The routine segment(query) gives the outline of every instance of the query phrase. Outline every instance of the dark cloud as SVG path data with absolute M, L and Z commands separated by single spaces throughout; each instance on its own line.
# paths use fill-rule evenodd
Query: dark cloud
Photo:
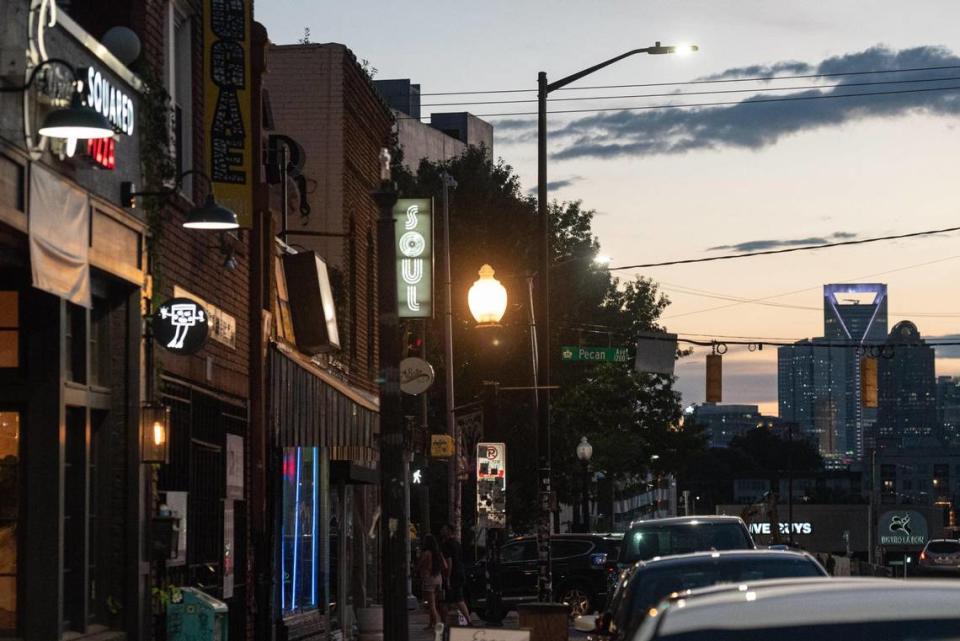
M 850 240 L 856 238 L 858 234 L 847 232 L 837 232 L 825 237 L 811 237 L 796 239 L 758 240 L 747 241 L 731 245 L 723 245 L 711 247 L 705 251 L 725 251 L 744 252 L 759 251 L 771 249 L 822 244 L 837 241 Z
M 783 93 L 757 93 L 734 105 L 720 107 L 606 112 L 574 120 L 557 133 L 569 142 L 552 157 L 559 159 L 586 157 L 601 158 L 683 153 L 698 150 L 726 148 L 760 149 L 775 144 L 784 137 L 814 129 L 837 126 L 868 118 L 893 118 L 912 113 L 923 113 L 955 117 L 960 115 L 960 91 L 935 91 L 831 100 L 800 100 L 752 105 L 754 101 L 785 97 Z M 812 68 L 818 73 L 960 65 L 960 58 L 944 47 L 925 46 L 897 51 L 881 47 L 827 59 Z M 906 85 L 845 86 L 842 81 L 838 86 L 790 93 L 790 97 L 816 97 L 899 90 L 960 87 L 960 81 L 944 79 L 960 75 L 959 70 L 940 70 L 919 73 L 858 76 L 848 82 L 881 81 L 932 78 L 936 81 Z M 805 71 L 804 63 L 786 62 L 771 65 L 727 70 L 718 76 L 746 76 L 786 69 Z
M 754 65 L 729 69 L 717 74 L 708 75 L 697 80 L 721 80 L 754 77 L 767 77 L 775 75 L 804 75 L 814 73 L 816 68 L 800 61 L 787 61 L 766 65 Z
M 571 176 L 567 178 L 554 181 L 547 181 L 547 190 L 550 192 L 568 187 L 581 180 L 582 176 Z M 537 189 L 538 188 L 534 187 L 528 190 L 531 195 L 536 195 Z

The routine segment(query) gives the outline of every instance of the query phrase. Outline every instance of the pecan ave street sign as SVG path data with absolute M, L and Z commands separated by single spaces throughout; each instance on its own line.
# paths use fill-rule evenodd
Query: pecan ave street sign
M 631 362 L 633 358 L 631 351 L 628 347 L 601 347 L 579 346 L 563 346 L 561 349 L 562 362 L 609 362 L 624 363 Z

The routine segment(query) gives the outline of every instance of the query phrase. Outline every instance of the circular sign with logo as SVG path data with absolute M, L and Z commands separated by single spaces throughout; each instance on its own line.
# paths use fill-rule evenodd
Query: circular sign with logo
M 208 333 L 209 318 L 203 307 L 197 302 L 187 298 L 173 298 L 168 300 L 159 307 L 153 316 L 153 332 L 155 340 L 172 352 L 179 354 L 192 354 L 199 350 L 205 343 Z
M 431 386 L 434 381 L 435 377 L 434 369 L 428 362 L 423 359 L 415 357 L 409 357 L 402 360 L 400 364 L 400 385 L 403 392 L 410 395 L 418 395 L 426 391 Z

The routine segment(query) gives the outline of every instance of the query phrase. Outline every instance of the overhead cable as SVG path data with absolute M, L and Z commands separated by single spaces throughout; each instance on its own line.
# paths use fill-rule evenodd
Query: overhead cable
M 742 253 L 677 260 L 631 265 L 613 266 L 606 268 L 611 271 L 649 268 L 739 259 L 770 255 L 801 252 L 845 246 L 859 245 L 878 242 L 949 233 L 960 230 L 960 226 L 894 235 L 860 239 L 784 248 Z
M 960 65 L 943 65 L 939 66 L 916 67 L 897 69 L 865 70 L 842 72 L 807 74 L 797 75 L 778 75 L 738 78 L 720 78 L 683 81 L 610 85 L 594 85 L 563 87 L 558 91 L 576 91 L 583 90 L 674 86 L 747 82 L 764 82 L 778 80 L 803 79 L 878 74 L 960 69 Z M 521 93 L 537 92 L 536 88 L 519 89 L 477 90 L 430 92 L 424 92 L 419 96 L 440 96 Z

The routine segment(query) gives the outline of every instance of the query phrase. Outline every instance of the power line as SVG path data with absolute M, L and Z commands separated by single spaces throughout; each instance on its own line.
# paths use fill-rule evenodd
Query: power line
M 721 310 L 745 304 L 774 299 L 814 290 L 820 289 L 820 285 L 814 286 L 759 298 L 750 299 L 726 305 L 722 305 L 663 317 L 664 320 Z M 898 272 L 939 263 L 960 258 L 960 255 L 956 255 L 920 263 L 914 264 L 861 276 L 853 278 L 842 279 L 842 282 L 854 282 Z M 669 284 L 661 282 L 662 286 Z
M 608 267 L 609 271 L 632 269 L 638 269 L 729 260 L 807 251 L 845 246 L 858 245 L 879 242 L 955 232 L 960 230 L 960 226 L 954 227 L 878 237 L 801 246 L 734 254 L 659 262 L 642 264 Z
M 776 80 L 803 79 L 893 73 L 905 73 L 909 72 L 960 69 L 960 65 L 945 65 L 941 66 L 918 67 L 898 69 L 870 70 L 794 75 L 776 75 L 756 77 L 737 78 L 707 79 L 684 81 L 611 85 L 595 85 L 568 87 L 563 87 L 559 91 L 574 91 L 600 89 L 632 88 L 713 84 L 744 82 L 764 82 Z M 443 96 L 493 94 L 522 93 L 536 92 L 535 87 L 526 89 L 470 90 L 462 91 L 425 92 L 418 95 L 422 96 Z
M 960 76 L 945 76 L 937 78 L 925 78 L 901 80 L 873 81 L 854 83 L 840 83 L 821 85 L 807 85 L 737 89 L 690 92 L 673 92 L 620 95 L 582 96 L 566 98 L 553 98 L 550 102 L 564 102 L 661 97 L 675 97 L 767 92 L 776 91 L 794 91 L 869 86 L 884 85 L 895 85 L 960 80 Z M 421 107 L 510 104 L 536 103 L 537 99 L 508 100 L 472 101 L 433 103 L 424 103 Z
M 761 99 L 748 99 L 741 101 L 730 101 L 699 103 L 652 105 L 629 107 L 555 110 L 547 111 L 548 115 L 580 113 L 593 113 L 635 111 L 663 109 L 694 108 L 741 105 L 753 105 L 780 102 L 802 101 L 883 96 L 958 90 L 960 86 L 941 87 L 901 90 L 808 96 L 801 96 Z M 473 115 L 479 117 L 499 117 L 536 116 L 538 112 L 500 112 L 498 113 L 482 113 Z M 422 120 L 411 116 L 397 117 L 397 120 Z

